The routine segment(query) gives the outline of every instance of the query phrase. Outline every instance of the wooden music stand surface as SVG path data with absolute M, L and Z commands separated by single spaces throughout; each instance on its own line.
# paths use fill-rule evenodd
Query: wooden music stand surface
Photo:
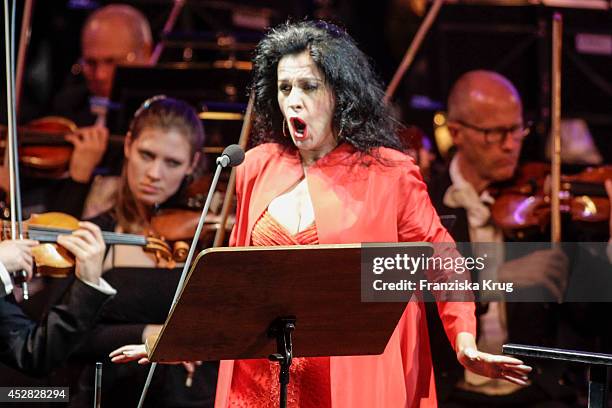
M 155 362 L 267 358 L 278 350 L 277 339 L 269 333 L 272 323 L 281 318 L 296 318 L 292 341 L 295 357 L 364 355 L 382 354 L 406 306 L 406 302 L 361 302 L 361 244 L 332 245 L 213 248 L 201 252 L 194 262 L 176 305 L 172 309 L 159 337 L 149 343 L 149 359 Z M 414 248 L 416 254 L 424 247 L 416 243 L 386 244 L 400 247 L 404 251 Z

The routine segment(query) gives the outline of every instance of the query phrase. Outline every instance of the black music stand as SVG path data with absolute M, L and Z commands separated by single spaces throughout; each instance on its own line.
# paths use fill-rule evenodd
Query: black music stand
M 247 97 L 246 91 L 251 72 L 246 70 L 219 68 L 206 64 L 167 63 L 152 67 L 148 66 L 118 66 L 115 72 L 111 97 L 111 108 L 107 116 L 107 126 L 113 134 L 123 134 L 127 131 L 133 115 L 137 109 L 144 101 L 152 96 L 161 94 L 187 101 L 199 111 L 208 111 L 243 112 L 246 107 Z
M 587 364 L 589 369 L 588 408 L 603 408 L 607 407 L 609 369 L 612 364 L 612 355 L 606 354 L 544 347 L 513 344 L 503 345 L 503 352 L 507 354 L 537 358 L 558 360 L 575 363 Z
M 157 339 L 147 342 L 149 359 L 156 362 L 210 360 L 227 360 L 268 358 L 281 364 L 279 379 L 281 386 L 281 407 L 285 403 L 291 357 L 367 355 L 381 354 L 405 309 L 407 302 L 361 302 L 361 246 L 357 244 L 303 246 L 216 248 L 208 249 L 200 253 L 192 267 L 180 296 Z M 432 250 L 422 244 L 389 244 L 401 248 L 403 253 L 412 253 L 416 256 Z

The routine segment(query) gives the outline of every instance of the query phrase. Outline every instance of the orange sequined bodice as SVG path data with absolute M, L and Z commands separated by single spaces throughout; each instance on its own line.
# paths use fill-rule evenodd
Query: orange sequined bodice
M 229 403 L 229 407 L 239 407 L 274 408 L 278 406 L 280 390 L 278 382 L 279 364 L 264 360 L 237 360 L 234 366 Z M 329 357 L 319 357 L 317 358 L 293 358 L 290 372 L 290 383 L 288 387 L 288 395 L 287 406 L 293 408 L 324 408 L 331 407 L 331 397 L 329 363 Z M 277 221 L 266 210 L 256 223 L 252 231 L 251 244 L 255 246 L 302 245 L 318 244 L 317 230 L 315 224 L 293 236 Z

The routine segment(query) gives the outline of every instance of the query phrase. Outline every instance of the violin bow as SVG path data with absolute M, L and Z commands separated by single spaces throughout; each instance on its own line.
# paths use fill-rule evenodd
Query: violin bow
M 17 117 L 19 110 L 23 79 L 23 75 L 25 68 L 25 58 L 30 39 L 31 29 L 31 19 L 33 7 L 33 0 L 26 0 L 24 4 L 23 16 L 22 17 L 19 45 L 17 64 L 16 85 L 16 99 L 15 108 Z M 7 143 L 5 143 L 5 149 L 4 160 L 0 168 L 0 176 L 4 179 L 9 179 L 9 150 L 7 147 Z M 4 188 L 4 183 L 1 184 Z
M 15 59 L 14 52 L 15 34 L 14 36 L 16 0 L 12 4 L 10 18 L 9 15 L 9 0 L 4 0 L 4 8 L 5 24 L 4 28 L 5 36 L 6 85 L 7 105 L 7 143 L 9 171 L 9 180 L 11 239 L 23 239 L 21 201 L 18 161 L 15 88 L 15 70 L 14 63 Z M 29 296 L 27 284 L 25 279 L 27 275 L 25 271 L 21 271 L 23 295 L 23 299 L 27 300 Z
M 552 135 L 551 152 L 551 242 L 556 243 L 561 241 L 560 193 L 561 175 L 561 137 L 560 128 L 561 106 L 561 66 L 562 44 L 562 15 L 556 11 L 553 16 L 552 29 L 552 75 L 551 82 L 552 88 L 551 111 L 551 137 Z
M 220 216 L 219 226 L 215 234 L 215 238 L 213 244 L 214 248 L 222 245 L 225 235 L 225 230 L 230 209 L 233 201 L 233 197 L 235 189 L 236 168 L 232 167 Z M 246 150 L 252 125 L 252 113 L 254 101 L 254 91 L 251 91 L 244 118 L 238 143 L 243 150 Z
M 185 0 L 175 0 L 172 9 L 164 26 L 162 32 L 159 42 L 157 43 L 153 52 L 150 57 L 149 65 L 153 66 L 157 63 L 163 51 L 164 45 L 164 39 L 173 29 L 185 3 Z
M 23 78 L 24 74 L 26 53 L 29 45 L 31 30 L 31 20 L 33 8 L 33 0 L 25 0 L 21 25 L 18 54 L 17 59 L 16 88 L 16 107 L 17 115 L 19 112 L 22 90 Z
M 390 102 L 402 79 L 408 69 L 413 62 L 414 58 L 437 16 L 438 15 L 444 0 L 435 0 L 418 30 L 406 52 L 399 66 L 385 92 L 383 100 L 386 104 Z

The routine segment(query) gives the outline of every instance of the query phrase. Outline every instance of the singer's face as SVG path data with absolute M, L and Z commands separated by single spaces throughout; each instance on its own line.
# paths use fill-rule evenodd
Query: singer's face
M 279 106 L 286 121 L 287 130 L 297 148 L 302 152 L 309 152 L 321 156 L 332 150 L 337 144 L 333 131 L 333 117 L 335 106 L 335 96 L 333 91 L 327 83 L 322 72 L 318 68 L 307 51 L 297 54 L 285 55 L 279 62 L 277 70 L 277 97 Z
M 142 204 L 149 206 L 163 203 L 170 197 L 177 192 L 184 177 L 192 172 L 196 162 L 192 159 L 191 148 L 187 137 L 175 129 L 165 129 L 145 127 L 135 139 L 128 138 L 124 147 L 124 152 L 127 162 L 126 172 L 128 185 L 135 198 Z

